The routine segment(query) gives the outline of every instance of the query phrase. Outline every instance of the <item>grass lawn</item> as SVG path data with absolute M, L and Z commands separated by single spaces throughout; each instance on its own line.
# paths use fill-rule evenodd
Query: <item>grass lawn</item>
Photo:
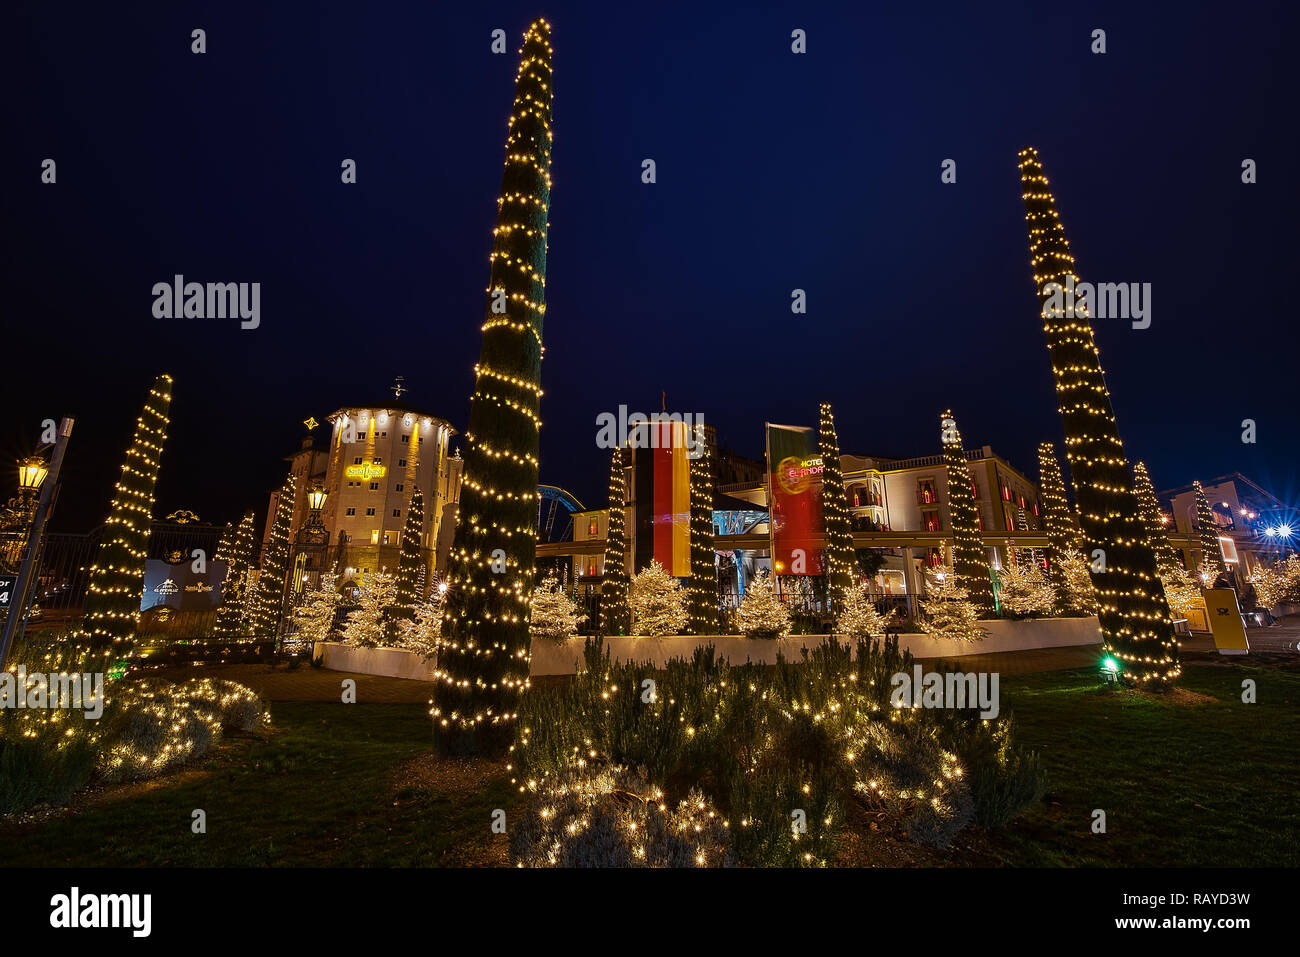
M 273 732 L 228 738 L 214 755 L 179 775 L 81 797 L 72 811 L 38 823 L 0 824 L 0 864 L 7 866 L 506 866 L 506 838 L 489 830 L 492 809 L 503 808 L 511 821 L 523 806 L 500 765 L 431 757 L 429 721 L 424 704 L 273 703 Z M 1022 741 L 1041 751 L 1049 775 L 1047 799 L 998 833 L 962 835 L 953 849 L 933 852 L 881 832 L 851 842 L 850 863 L 1043 866 L 1296 866 L 1300 829 L 1294 786 L 1300 718 L 1300 669 L 1233 665 L 1187 666 L 1181 687 L 1214 700 L 1202 702 L 1102 690 L 1092 669 L 1004 677 L 1001 707 L 1014 709 Z M 1257 681 L 1259 704 L 1241 704 L 1241 681 L 1249 676 Z M 207 834 L 191 833 L 191 812 L 198 807 L 207 812 Z M 1105 810 L 1107 834 L 1091 833 L 1092 811 Z M 870 826 L 851 814 L 853 828 Z

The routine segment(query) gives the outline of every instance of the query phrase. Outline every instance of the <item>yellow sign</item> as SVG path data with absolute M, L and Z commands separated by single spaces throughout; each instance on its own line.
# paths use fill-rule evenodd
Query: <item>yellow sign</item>
M 1248 643 L 1235 592 L 1231 589 L 1207 589 L 1203 596 L 1213 637 L 1219 653 L 1231 655 L 1248 654 Z
M 366 479 L 382 477 L 386 474 L 386 466 L 369 463 L 362 463 L 364 464 L 348 466 L 345 471 L 346 476 L 350 478 L 357 478 Z

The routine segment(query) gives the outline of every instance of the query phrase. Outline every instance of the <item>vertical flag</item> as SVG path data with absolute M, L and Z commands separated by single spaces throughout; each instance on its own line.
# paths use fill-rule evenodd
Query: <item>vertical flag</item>
M 816 432 L 810 428 L 766 424 L 769 485 L 769 512 L 772 541 L 771 553 L 774 575 L 819 575 L 825 572 L 824 550 L 825 526 L 821 500 L 823 466 Z

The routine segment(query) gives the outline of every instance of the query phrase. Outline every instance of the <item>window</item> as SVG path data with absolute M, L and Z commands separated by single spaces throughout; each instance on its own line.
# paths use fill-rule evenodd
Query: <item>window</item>
M 378 482 L 370 482 L 370 490 L 378 490 L 380 486 Z
M 359 456 L 354 458 L 354 465 L 362 465 L 362 457 Z
M 400 459 L 398 463 L 398 467 L 406 467 L 407 463 L 405 459 Z
M 378 465 L 382 464 L 382 458 L 378 457 L 373 457 L 373 465 Z
M 936 481 L 933 477 L 918 479 L 917 495 L 919 504 L 937 504 L 938 502 Z
M 418 438 L 418 443 L 423 443 L 424 439 L 424 437 L 422 436 Z
M 362 442 L 366 441 L 368 432 L 361 432 L 357 434 L 357 441 Z
M 395 487 L 395 491 L 400 493 L 404 491 L 404 484 L 399 483 Z
M 940 514 L 937 509 L 923 509 L 921 515 L 921 524 L 922 530 L 932 532 L 943 530 L 942 529 Z
M 377 530 L 372 530 L 371 541 L 372 545 L 379 543 L 379 530 L 375 529 Z
M 352 516 L 356 514 L 356 510 L 355 507 L 347 507 L 344 513 L 348 516 Z
M 366 516 L 373 516 L 376 514 L 376 510 L 374 507 L 366 508 Z
M 400 508 L 395 508 L 392 513 L 393 517 L 400 517 L 401 513 Z
M 589 521 L 588 535 L 592 536 L 596 536 L 599 534 L 598 529 L 599 524 L 598 519 L 593 517 Z
M 379 433 L 379 437 L 383 438 L 387 435 L 386 431 L 384 431 Z
M 409 444 L 410 436 L 409 434 L 403 434 L 401 437 L 401 442 L 404 444 Z

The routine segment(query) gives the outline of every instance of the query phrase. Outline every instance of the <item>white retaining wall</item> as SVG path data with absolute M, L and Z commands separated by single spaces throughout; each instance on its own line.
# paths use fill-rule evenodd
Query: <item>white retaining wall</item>
M 430 681 L 434 680 L 434 663 L 432 659 L 426 660 L 423 656 L 406 650 L 393 648 L 361 648 L 335 642 L 316 642 L 314 654 L 323 659 L 323 667 L 332 670 L 364 674 Z
M 983 641 L 965 643 L 918 634 L 900 635 L 899 646 L 917 658 L 953 657 L 1044 648 L 1100 644 L 1101 638 L 1097 617 L 1085 618 L 1036 619 L 1023 621 L 991 620 L 979 623 L 989 634 Z M 814 648 L 824 643 L 829 636 L 806 635 L 772 639 L 757 639 L 740 636 L 605 637 L 604 641 L 614 663 L 633 661 L 662 667 L 673 658 L 690 659 L 696 648 L 713 644 L 718 658 L 737 666 L 748 661 L 763 664 L 775 664 L 778 652 L 788 661 L 800 661 L 802 648 Z M 531 647 L 531 672 L 533 676 L 574 674 L 583 669 L 584 638 L 562 640 L 533 640 Z

